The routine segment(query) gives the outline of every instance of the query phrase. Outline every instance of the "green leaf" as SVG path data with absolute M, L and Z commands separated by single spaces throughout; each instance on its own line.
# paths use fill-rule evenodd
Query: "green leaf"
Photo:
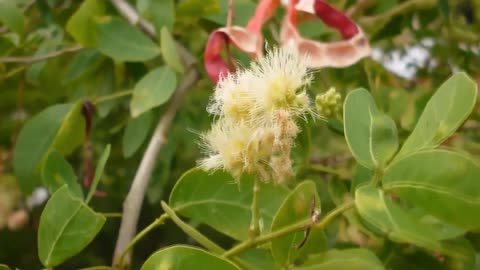
M 77 10 L 71 17 L 68 21 L 66 27 L 67 32 L 79 43 L 85 46 L 95 46 L 96 42 L 96 30 L 95 17 L 103 15 L 105 12 L 105 1 L 89 0 L 85 0 L 80 6 Z
M 107 266 L 93 266 L 95 267 L 91 267 L 79 269 L 80 270 L 114 270 L 114 268 Z
M 76 53 L 73 57 L 64 74 L 62 80 L 62 86 L 79 80 L 85 78 L 87 74 L 91 74 L 98 68 L 105 58 L 102 54 L 101 54 L 95 49 L 83 49 Z M 105 74 L 100 74 L 103 76 Z
M 181 62 L 179 55 L 177 51 L 175 42 L 168 29 L 164 26 L 161 30 L 161 52 L 164 60 L 168 66 L 169 66 L 176 71 L 180 73 L 184 73 L 184 68 Z
M 430 227 L 417 221 L 415 217 L 408 212 L 397 205 L 384 195 L 381 190 L 366 184 L 356 190 L 355 199 L 355 205 L 361 217 L 369 224 L 389 237 L 393 241 L 404 243 L 412 243 L 431 250 L 440 250 L 440 244 L 436 239 L 436 234 L 432 231 Z
M 477 269 L 475 267 L 476 255 L 475 250 L 470 242 L 464 238 L 457 238 L 442 242 L 442 246 L 441 253 L 448 256 L 445 263 L 448 269 L 459 269 L 470 270 Z
M 167 66 L 163 66 L 152 70 L 145 75 L 135 86 L 132 99 L 130 105 L 131 114 L 134 118 L 145 112 L 166 102 L 171 96 L 176 89 L 177 81 L 175 72 Z
M 293 162 L 293 169 L 295 174 L 301 172 L 309 163 L 312 145 L 310 132 L 310 128 L 306 121 L 301 121 L 298 122 L 301 131 L 298 135 L 295 142 L 295 146 L 292 150 L 292 154 L 291 154 Z
M 460 227 L 466 229 L 476 229 L 480 228 L 480 175 L 480 166 L 468 157 L 462 154 L 444 150 L 427 150 L 414 153 L 392 163 L 387 169 L 385 173 L 383 183 L 386 190 L 394 192 L 401 197 L 419 207 L 424 209 L 430 214 L 446 222 Z
M 310 211 L 312 199 L 315 198 L 315 209 L 320 209 L 320 201 L 316 189 L 315 183 L 311 181 L 304 181 L 297 186 L 285 199 L 275 215 L 272 224 L 271 231 L 276 231 L 303 220 L 310 218 Z M 271 251 L 276 263 L 281 266 L 285 267 L 293 263 L 301 255 L 307 256 L 310 253 L 317 253 L 326 250 L 327 246 L 327 240 L 322 230 L 312 228 L 306 243 L 301 249 L 296 248 L 302 241 L 304 237 L 304 232 L 297 232 L 271 241 Z
M 389 117 L 378 110 L 370 93 L 364 89 L 358 89 L 349 93 L 345 99 L 344 110 L 344 116 L 345 136 L 348 145 L 357 162 L 370 169 L 378 167 L 384 167 L 396 151 L 398 147 L 398 139 L 397 130 L 394 121 Z
M 410 213 L 414 214 L 418 214 L 419 211 L 421 213 L 418 217 L 418 221 L 428 226 L 437 234 L 436 239 L 441 240 L 445 240 L 455 238 L 465 234 L 466 230 L 444 222 L 425 212 L 425 210 L 418 208 L 414 208 Z
M 144 141 L 147 136 L 149 132 L 152 121 L 152 115 L 151 111 L 147 111 L 136 118 L 129 118 L 126 129 L 123 137 L 122 144 L 123 153 L 124 157 L 131 157 L 140 147 Z
M 124 20 L 123 19 L 108 17 L 103 17 L 96 19 L 97 46 L 98 50 L 117 61 L 123 62 L 127 61 L 134 62 L 140 62 L 149 60 L 159 55 L 160 53 L 160 49 L 157 45 L 141 32 Z
M 11 269 L 8 265 L 4 264 L 0 264 L 0 270 L 11 270 Z
M 220 7 L 217 0 L 183 0 L 178 6 L 176 12 L 179 17 L 184 16 L 194 18 L 196 19 L 212 15 L 220 11 Z
M 93 180 L 89 191 L 85 201 L 87 203 L 89 202 L 97 188 L 99 182 L 103 174 L 106 163 L 110 154 L 111 146 L 109 145 L 111 144 L 107 145 L 102 154 L 97 164 L 95 171 L 94 179 Z
M 45 33 L 42 33 L 43 42 L 41 42 L 33 56 L 34 57 L 41 57 L 48 54 L 52 53 L 58 49 L 62 44 L 64 36 L 63 30 L 59 25 L 54 24 L 45 29 Z M 27 68 L 26 75 L 26 80 L 30 83 L 34 85 L 38 85 L 40 75 L 44 69 L 45 65 L 46 65 L 48 60 L 43 60 L 34 63 L 29 67 Z
M 70 165 L 60 153 L 56 151 L 52 151 L 47 157 L 45 163 L 43 167 L 42 176 L 43 183 L 45 184 L 48 189 L 50 194 L 53 194 L 57 190 L 66 184 L 71 193 L 77 197 L 83 200 L 83 193 L 82 188 L 77 181 L 77 177 L 74 172 L 72 167 Z
M 24 17 L 22 11 L 16 6 L 15 1 L 7 0 L 0 0 L 0 21 L 7 27 L 11 30 L 20 34 L 24 31 Z
M 100 214 L 96 213 L 80 200 L 70 193 L 68 187 L 64 186 L 56 191 L 48 201 L 41 215 L 38 233 L 38 250 L 40 260 L 45 267 L 52 267 L 62 263 L 69 258 L 75 255 L 85 248 L 93 239 L 101 229 L 106 219 Z
M 208 269 L 223 270 L 239 270 L 239 268 L 230 262 L 224 259 L 200 249 L 194 247 L 179 245 L 175 246 L 169 247 L 156 252 L 148 258 L 141 268 L 141 270 L 158 270 L 162 269 L 175 270 Z
M 398 154 L 397 158 L 408 153 L 436 147 L 453 134 L 465 120 L 471 112 L 476 102 L 477 90 L 477 84 L 471 79 L 464 72 L 455 74 L 443 84 L 439 88 L 431 98 L 427 104 L 413 131 L 405 142 Z
M 237 240 L 244 240 L 248 238 L 248 234 L 251 216 L 250 208 L 252 200 L 253 177 L 243 177 L 237 186 L 231 175 L 222 171 L 217 171 L 213 173 L 206 172 L 198 168 L 194 168 L 183 175 L 177 182 L 170 195 L 169 204 L 177 213 L 209 226 Z M 270 229 L 273 217 L 285 197 L 289 193 L 286 189 L 278 185 L 268 184 L 262 183 L 260 189 L 259 200 L 262 229 L 262 233 L 267 233 Z
M 256 8 L 256 4 L 250 0 L 234 0 L 233 3 L 233 9 L 235 13 L 234 24 L 237 25 L 246 25 L 250 19 L 254 14 Z M 220 25 L 225 25 L 227 19 L 229 0 L 218 0 L 219 6 L 218 12 L 216 14 L 206 17 L 206 19 L 216 23 Z M 319 27 L 317 22 L 316 26 Z
M 280 267 L 275 263 L 270 250 L 261 248 L 255 249 L 250 249 L 237 255 L 241 261 L 243 265 L 245 265 L 247 269 L 256 270 L 276 270 Z
M 30 193 L 39 182 L 40 178 L 38 175 L 39 164 L 49 149 L 60 127 L 65 116 L 73 106 L 70 104 L 62 104 L 49 107 L 27 121 L 21 130 L 16 142 L 14 153 L 13 167 L 20 187 L 24 193 Z
M 157 30 L 165 26 L 171 31 L 172 31 L 175 20 L 175 4 L 174 0 L 137 0 L 136 5 L 137 9 L 142 16 L 148 20 L 152 21 L 152 22 Z
M 83 101 L 79 101 L 74 104 L 72 108 L 65 117 L 52 143 L 52 148 L 60 152 L 64 155 L 68 155 L 79 146 L 83 144 L 86 134 L 86 126 L 85 119 L 82 113 Z
M 369 183 L 372 179 L 374 175 L 373 171 L 359 164 L 357 164 L 354 177 L 353 178 L 351 185 L 351 191 L 354 192 L 357 188 L 361 186 Z
M 356 249 L 334 250 L 330 250 L 323 254 L 311 256 L 307 262 L 303 266 L 292 268 L 296 270 L 337 270 L 341 269 L 356 270 L 383 270 L 384 268 L 380 261 L 370 250 L 357 248 Z

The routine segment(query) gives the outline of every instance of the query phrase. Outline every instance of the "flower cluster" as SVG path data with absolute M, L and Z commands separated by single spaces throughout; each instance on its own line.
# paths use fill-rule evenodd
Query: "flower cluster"
M 223 169 L 229 172 L 238 180 L 243 173 L 256 174 L 265 181 L 272 180 L 280 183 L 292 175 L 292 169 L 290 155 L 296 137 L 300 130 L 297 124 L 297 120 L 312 112 L 309 98 L 304 89 L 310 84 L 311 78 L 307 68 L 307 58 L 285 49 L 273 49 L 264 57 L 258 58 L 249 69 L 239 70 L 221 78 L 216 87 L 214 95 L 207 110 L 217 118 L 210 131 L 202 135 L 202 145 L 207 156 L 199 162 L 201 167 L 207 170 Z
M 333 117 L 339 114 L 342 106 L 341 101 L 341 97 L 340 93 L 338 93 L 334 87 L 332 87 L 326 92 L 320 95 L 317 95 L 315 101 L 315 105 L 318 112 L 323 116 L 327 118 L 332 117 Z

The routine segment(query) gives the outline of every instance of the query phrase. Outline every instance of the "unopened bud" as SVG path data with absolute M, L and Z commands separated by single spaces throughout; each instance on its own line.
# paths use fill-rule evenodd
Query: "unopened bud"
M 316 96 L 315 102 L 316 108 L 319 114 L 325 118 L 329 118 L 333 117 L 339 113 L 342 105 L 341 102 L 341 95 L 337 92 L 335 88 L 331 87 L 328 91 L 323 94 L 319 95 Z

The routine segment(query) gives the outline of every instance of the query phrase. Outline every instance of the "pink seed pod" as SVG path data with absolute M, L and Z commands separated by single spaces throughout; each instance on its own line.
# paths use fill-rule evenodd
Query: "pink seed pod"
M 233 70 L 222 57 L 221 53 L 224 47 L 228 46 L 228 38 L 226 34 L 222 32 L 218 31 L 214 31 L 210 36 L 208 40 L 204 55 L 204 62 L 205 68 L 211 80 L 216 84 L 222 76 L 227 76 L 228 72 Z
M 338 30 L 341 34 L 344 39 L 349 39 L 356 35 L 359 31 L 358 26 L 344 14 L 331 6 L 327 3 L 322 0 L 315 0 L 313 6 L 316 15 L 324 22 L 329 26 Z
M 298 1 L 292 0 L 289 4 L 287 10 L 287 14 L 284 19 L 281 31 L 281 39 L 283 47 L 289 47 L 301 54 L 309 56 L 308 65 L 311 68 L 335 67 L 340 68 L 349 66 L 355 63 L 361 59 L 370 55 L 371 51 L 368 40 L 360 28 L 345 15 L 324 2 L 320 0 L 302 0 Z M 326 43 L 303 38 L 298 31 L 297 26 L 297 13 L 300 11 L 309 14 L 315 14 L 327 24 L 337 29 L 345 40 Z

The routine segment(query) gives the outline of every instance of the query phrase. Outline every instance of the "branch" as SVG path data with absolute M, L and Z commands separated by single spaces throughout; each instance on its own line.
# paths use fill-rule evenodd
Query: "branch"
M 122 253 L 127 247 L 136 233 L 137 225 L 145 194 L 152 172 L 155 166 L 158 153 L 167 141 L 166 137 L 172 123 L 174 117 L 187 90 L 197 81 L 198 73 L 193 66 L 196 60 L 194 56 L 181 45 L 177 42 L 177 50 L 188 71 L 176 91 L 172 99 L 168 108 L 160 120 L 152 136 L 145 152 L 123 205 L 123 216 L 113 258 L 113 266 L 118 265 L 119 259 Z M 153 25 L 147 21 L 143 20 L 132 6 L 124 0 L 111 0 L 111 2 L 122 16 L 123 16 L 132 24 L 137 25 L 147 34 L 154 39 L 158 38 L 157 34 Z M 124 258 L 125 265 L 130 265 L 131 257 L 131 253 L 127 253 Z
M 392 8 L 386 12 L 378 15 L 365 17 L 360 18 L 358 21 L 365 31 L 372 35 L 387 24 L 390 20 L 399 15 L 407 13 L 411 11 L 417 11 L 431 8 L 438 2 L 435 0 L 409 0 L 397 5 Z
M 224 258 L 229 258 L 250 249 L 255 247 L 269 242 L 275 239 L 300 231 L 304 230 L 306 228 L 313 226 L 318 229 L 324 229 L 335 218 L 339 215 L 346 211 L 350 209 L 354 206 L 353 202 L 349 202 L 339 206 L 326 215 L 321 221 L 317 224 L 311 219 L 304 220 L 268 234 L 262 235 L 256 238 L 251 240 L 247 240 L 227 251 L 223 255 Z
M 346 12 L 346 15 L 352 18 L 355 18 L 357 14 L 358 14 L 368 7 L 374 3 L 372 0 L 358 0 L 355 4 L 348 8 Z
M 0 63 L 21 63 L 30 64 L 41 61 L 60 56 L 67 53 L 74 52 L 81 50 L 83 47 L 79 45 L 75 45 L 75 46 L 70 47 L 57 51 L 43 55 L 36 56 L 20 57 L 0 57 Z
M 185 76 L 183 80 L 177 89 L 173 98 L 170 103 L 169 107 L 160 120 L 157 126 L 145 152 L 123 205 L 123 215 L 113 261 L 115 266 L 119 256 L 127 246 L 135 234 L 138 220 L 146 190 L 153 170 L 155 166 L 158 153 L 167 141 L 166 137 L 183 97 L 189 88 L 196 82 L 198 75 L 196 70 L 191 69 Z M 127 266 L 131 260 L 128 254 L 125 258 Z

